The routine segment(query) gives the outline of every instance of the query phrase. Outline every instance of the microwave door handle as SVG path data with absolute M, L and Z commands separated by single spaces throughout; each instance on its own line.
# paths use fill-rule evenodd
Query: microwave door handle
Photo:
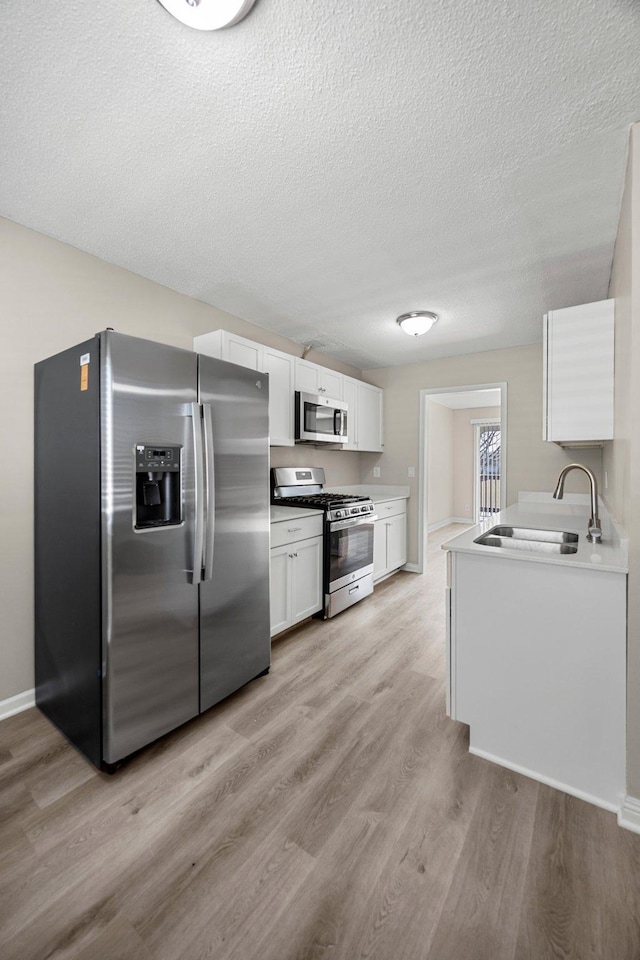
M 341 436 L 341 410 L 335 409 L 333 415 L 333 432 L 334 436 Z M 340 426 L 337 422 L 340 417 Z
M 192 584 L 200 584 L 202 577 L 203 544 L 204 530 L 204 509 L 203 492 L 204 482 L 203 459 L 203 445 L 201 407 L 199 403 L 193 402 L 191 406 L 191 411 L 193 434 L 194 462 L 194 520 L 193 543 L 193 561 Z
M 204 522 L 205 535 L 204 540 L 204 548 L 203 581 L 212 580 L 213 572 L 214 539 L 215 519 L 215 471 L 212 414 L 211 404 L 202 404 L 203 414 L 204 440 L 204 473 L 205 477 Z

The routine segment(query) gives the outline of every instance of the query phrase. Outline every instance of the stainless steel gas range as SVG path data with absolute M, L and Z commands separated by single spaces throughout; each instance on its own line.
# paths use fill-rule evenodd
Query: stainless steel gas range
M 323 468 L 286 467 L 272 469 L 272 502 L 276 504 L 323 510 L 324 516 L 324 549 L 323 580 L 324 600 L 323 617 L 330 618 L 373 592 L 373 552 L 375 512 L 374 504 L 367 496 L 324 493 L 325 473 Z

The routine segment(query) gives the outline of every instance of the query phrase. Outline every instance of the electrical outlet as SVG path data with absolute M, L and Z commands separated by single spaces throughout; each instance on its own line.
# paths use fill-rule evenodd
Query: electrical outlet
M 376 466 L 374 467 L 373 468 L 373 477 L 376 478 L 380 478 L 381 473 L 380 468 L 381 467 Z
M 415 478 L 415 467 L 413 466 L 408 466 L 408 478 Z
M 470 512 L 470 506 L 469 504 L 465 504 L 465 508 L 464 506 L 465 512 Z

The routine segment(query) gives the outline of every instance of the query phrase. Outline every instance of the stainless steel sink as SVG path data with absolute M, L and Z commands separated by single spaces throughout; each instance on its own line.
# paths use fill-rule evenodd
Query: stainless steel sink
M 501 525 L 494 527 L 473 541 L 482 545 L 535 552 L 551 555 L 564 555 L 577 553 L 578 535 L 571 532 L 548 530 L 533 528 L 514 527 Z
M 492 528 L 485 534 L 505 538 L 515 538 L 525 540 L 531 540 L 555 543 L 577 543 L 579 538 L 577 533 L 561 531 L 534 528 L 516 527 L 500 525 Z

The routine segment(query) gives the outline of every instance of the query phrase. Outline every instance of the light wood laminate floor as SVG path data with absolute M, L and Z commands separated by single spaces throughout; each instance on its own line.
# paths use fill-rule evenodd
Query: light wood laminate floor
M 444 528 L 431 538 L 427 576 L 400 573 L 377 587 L 373 596 L 330 622 L 312 621 L 274 643 L 272 672 L 150 748 L 112 776 L 96 773 L 35 709 L 0 723 L 0 957 L 8 960 L 388 960 L 640 960 L 640 838 L 619 828 L 613 815 L 468 754 L 467 728 L 444 717 L 444 556 L 438 546 L 461 528 Z

